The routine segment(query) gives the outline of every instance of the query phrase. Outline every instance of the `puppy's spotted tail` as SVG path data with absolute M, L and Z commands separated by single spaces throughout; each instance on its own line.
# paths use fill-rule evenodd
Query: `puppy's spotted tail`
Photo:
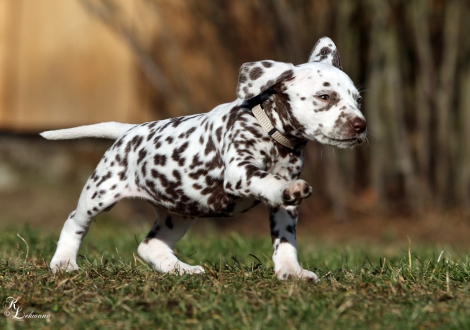
M 40 133 L 41 136 L 49 140 L 64 140 L 69 139 L 92 138 L 97 138 L 116 139 L 122 135 L 127 131 L 137 125 L 132 124 L 128 124 L 113 122 L 106 122 L 97 124 L 81 126 L 72 128 L 47 131 Z

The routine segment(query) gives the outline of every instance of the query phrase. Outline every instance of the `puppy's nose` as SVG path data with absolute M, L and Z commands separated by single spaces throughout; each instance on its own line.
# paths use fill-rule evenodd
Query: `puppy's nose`
M 366 130 L 367 126 L 366 121 L 358 117 L 357 117 L 353 119 L 351 123 L 353 128 L 355 132 L 359 134 L 364 132 Z

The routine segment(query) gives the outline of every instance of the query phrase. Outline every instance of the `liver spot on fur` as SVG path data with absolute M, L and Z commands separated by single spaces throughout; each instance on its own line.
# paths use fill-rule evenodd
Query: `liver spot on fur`
M 320 54 L 323 55 L 327 55 L 331 53 L 332 52 L 331 48 L 327 47 L 323 47 L 320 51 Z
M 250 79 L 255 80 L 256 80 L 261 77 L 264 72 L 261 67 L 256 67 L 252 69 L 249 74 Z
M 267 61 L 262 61 L 261 63 L 264 67 L 268 68 L 272 66 L 272 63 Z

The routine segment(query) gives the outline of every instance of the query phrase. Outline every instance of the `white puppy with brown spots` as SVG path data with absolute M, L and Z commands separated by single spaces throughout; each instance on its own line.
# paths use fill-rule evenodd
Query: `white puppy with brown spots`
M 115 143 L 105 154 L 83 189 L 76 210 L 70 214 L 62 230 L 56 251 L 49 266 L 54 269 L 78 270 L 76 258 L 81 243 L 95 217 L 124 198 L 137 197 L 146 199 L 155 207 L 157 218 L 151 230 L 138 247 L 138 254 L 158 271 L 177 274 L 205 272 L 201 266 L 191 266 L 180 261 L 173 253 L 174 244 L 180 240 L 197 217 L 228 217 L 247 211 L 260 202 L 264 202 L 268 207 L 273 249 L 274 272 L 279 279 L 296 278 L 317 281 L 317 275 L 301 267 L 297 259 L 296 226 L 298 218 L 298 205 L 311 194 L 311 186 L 299 178 L 304 162 L 303 147 L 308 140 L 348 148 L 364 142 L 366 135 L 366 122 L 360 110 L 360 95 L 352 81 L 342 70 L 337 50 L 331 39 L 324 37 L 317 42 L 307 63 L 298 66 L 268 60 L 242 64 L 237 91 L 238 99 L 231 103 L 223 104 L 206 113 L 135 125 L 115 123 L 105 123 L 41 133 L 46 139 L 69 139 L 93 137 L 117 139 Z

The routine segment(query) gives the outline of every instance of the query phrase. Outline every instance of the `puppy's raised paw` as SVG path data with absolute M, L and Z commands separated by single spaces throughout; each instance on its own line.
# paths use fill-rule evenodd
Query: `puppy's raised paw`
M 309 197 L 312 193 L 312 187 L 308 185 L 307 181 L 301 180 L 295 180 L 297 181 L 290 182 L 283 187 L 282 194 L 283 205 L 297 205 L 301 203 L 303 199 Z

